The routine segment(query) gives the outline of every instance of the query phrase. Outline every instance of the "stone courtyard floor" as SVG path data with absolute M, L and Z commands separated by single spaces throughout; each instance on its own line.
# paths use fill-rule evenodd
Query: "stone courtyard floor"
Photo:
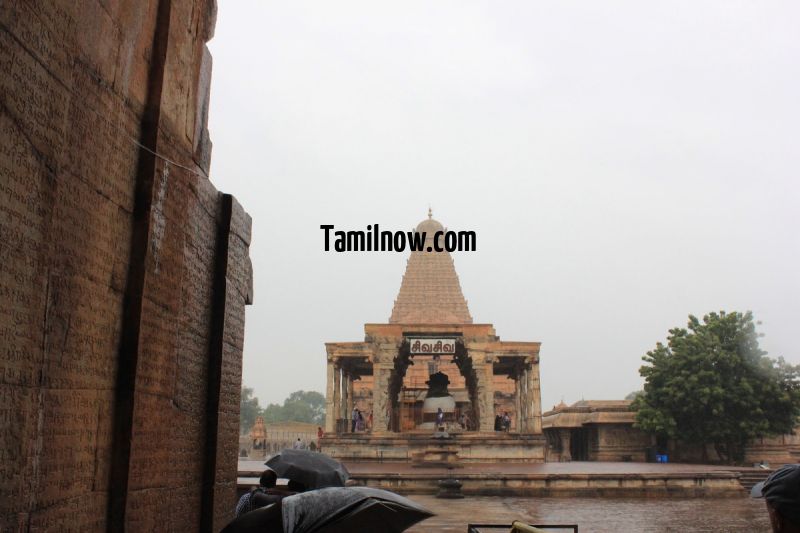
M 406 531 L 410 533 L 442 532 L 447 533 L 467 533 L 467 523 L 487 523 L 508 524 L 517 519 L 534 524 L 578 524 L 580 533 L 597 532 L 631 533 L 640 532 L 662 532 L 753 533 L 770 531 L 769 521 L 763 501 L 751 499 L 743 493 L 741 498 L 644 499 L 628 498 L 534 498 L 512 497 L 470 497 L 460 500 L 443 500 L 427 495 L 412 495 L 411 499 L 437 514 Z M 506 533 L 509 528 L 480 531 L 487 533 Z M 558 533 L 565 530 L 551 530 Z

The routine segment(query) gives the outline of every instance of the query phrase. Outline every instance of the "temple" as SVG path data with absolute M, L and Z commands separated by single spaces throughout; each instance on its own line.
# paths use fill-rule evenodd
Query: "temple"
M 544 462 L 539 370 L 539 342 L 501 342 L 491 324 L 474 324 L 450 253 L 414 251 L 411 255 L 388 323 L 365 324 L 365 341 L 327 343 L 327 387 L 326 434 L 322 445 L 327 454 L 350 460 L 388 460 L 418 462 L 482 462 L 499 461 Z M 428 218 L 417 225 L 416 231 L 426 233 L 428 239 L 445 228 L 428 213 Z M 364 420 L 354 424 L 352 418 L 353 409 L 359 409 Z

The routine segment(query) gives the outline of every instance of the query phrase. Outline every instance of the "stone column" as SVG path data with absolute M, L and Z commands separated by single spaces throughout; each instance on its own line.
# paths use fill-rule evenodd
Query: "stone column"
M 327 361 L 326 400 L 326 410 L 325 433 L 332 434 L 335 430 L 336 409 L 335 404 L 335 389 L 334 382 L 335 366 L 333 358 L 329 357 Z
M 476 374 L 478 383 L 477 384 L 479 408 L 479 431 L 486 432 L 494 431 L 495 410 L 494 405 L 493 371 L 491 362 L 482 362 L 484 363 L 473 364 Z
M 346 405 L 346 409 L 347 417 L 350 417 L 354 407 L 355 403 L 354 394 L 353 395 L 354 388 L 354 384 L 353 375 L 348 372 L 346 382 L 346 396 L 347 400 Z
M 567 428 L 565 429 L 560 429 L 559 434 L 561 438 L 561 452 L 560 461 L 571 461 L 571 429 Z
M 336 361 L 334 363 L 334 386 L 333 384 L 334 392 L 333 396 L 334 400 L 334 410 L 333 408 L 335 419 L 338 420 L 341 416 L 341 371 Z M 334 421 L 335 426 L 337 424 L 336 420 L 335 422 Z
M 523 366 L 521 370 L 519 378 L 520 382 L 521 406 L 521 422 L 520 433 L 529 433 L 529 423 L 528 419 L 529 413 L 529 391 L 527 386 L 528 384 L 528 366 Z
M 536 434 L 542 434 L 542 423 L 541 400 L 539 372 L 539 366 L 538 361 L 532 362 L 528 372 L 529 374 L 529 396 L 528 403 L 530 411 L 529 418 L 530 422 L 529 431 Z
M 522 390 L 521 383 L 521 374 L 518 369 L 514 377 L 515 383 L 515 429 L 517 433 L 522 433 L 522 425 L 523 417 L 521 411 L 522 405 L 521 396 Z
M 389 419 L 387 411 L 389 408 L 389 399 L 388 394 L 389 380 L 393 366 L 389 363 L 375 363 L 373 367 L 373 433 L 384 433 L 388 431 L 388 425 Z
M 348 390 L 347 387 L 347 382 L 348 376 L 346 371 L 343 367 L 341 371 L 340 385 L 341 389 L 340 404 L 340 419 L 349 419 L 349 414 L 347 410 L 347 407 L 350 400 L 347 395 Z

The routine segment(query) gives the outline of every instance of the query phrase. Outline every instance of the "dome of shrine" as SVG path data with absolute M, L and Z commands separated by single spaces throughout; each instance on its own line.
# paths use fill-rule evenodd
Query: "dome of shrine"
M 429 209 L 428 218 L 424 220 L 418 224 L 415 231 L 419 233 L 425 232 L 427 234 L 432 236 L 438 231 L 444 231 L 444 228 L 441 223 L 436 220 L 432 218 L 432 211 L 433 210 Z

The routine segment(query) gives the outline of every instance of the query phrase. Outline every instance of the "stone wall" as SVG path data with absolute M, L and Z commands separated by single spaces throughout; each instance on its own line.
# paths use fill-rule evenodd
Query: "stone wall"
M 0 2 L 0 340 L 0 530 L 218 530 L 232 516 L 235 494 L 244 306 L 251 301 L 250 218 L 231 196 L 219 193 L 208 180 L 211 145 L 206 128 L 211 62 L 206 43 L 212 36 L 216 10 L 214 0 L 13 0 Z
M 747 466 L 763 462 L 773 467 L 779 466 L 783 464 L 792 464 L 800 462 L 800 427 L 796 427 L 793 433 L 769 437 L 754 438 L 747 443 L 744 450 L 744 457 L 742 464 Z M 719 456 L 713 444 L 705 444 L 705 454 L 706 460 L 703 459 L 703 446 L 695 443 L 680 441 L 670 441 L 668 451 L 676 461 L 695 463 L 707 462 L 712 463 L 724 463 L 726 459 Z
M 592 433 L 595 438 L 590 442 L 589 453 L 589 460 L 596 461 L 625 461 L 644 462 L 648 459 L 646 452 L 651 443 L 651 437 L 643 431 L 628 424 L 602 424 L 594 427 Z

